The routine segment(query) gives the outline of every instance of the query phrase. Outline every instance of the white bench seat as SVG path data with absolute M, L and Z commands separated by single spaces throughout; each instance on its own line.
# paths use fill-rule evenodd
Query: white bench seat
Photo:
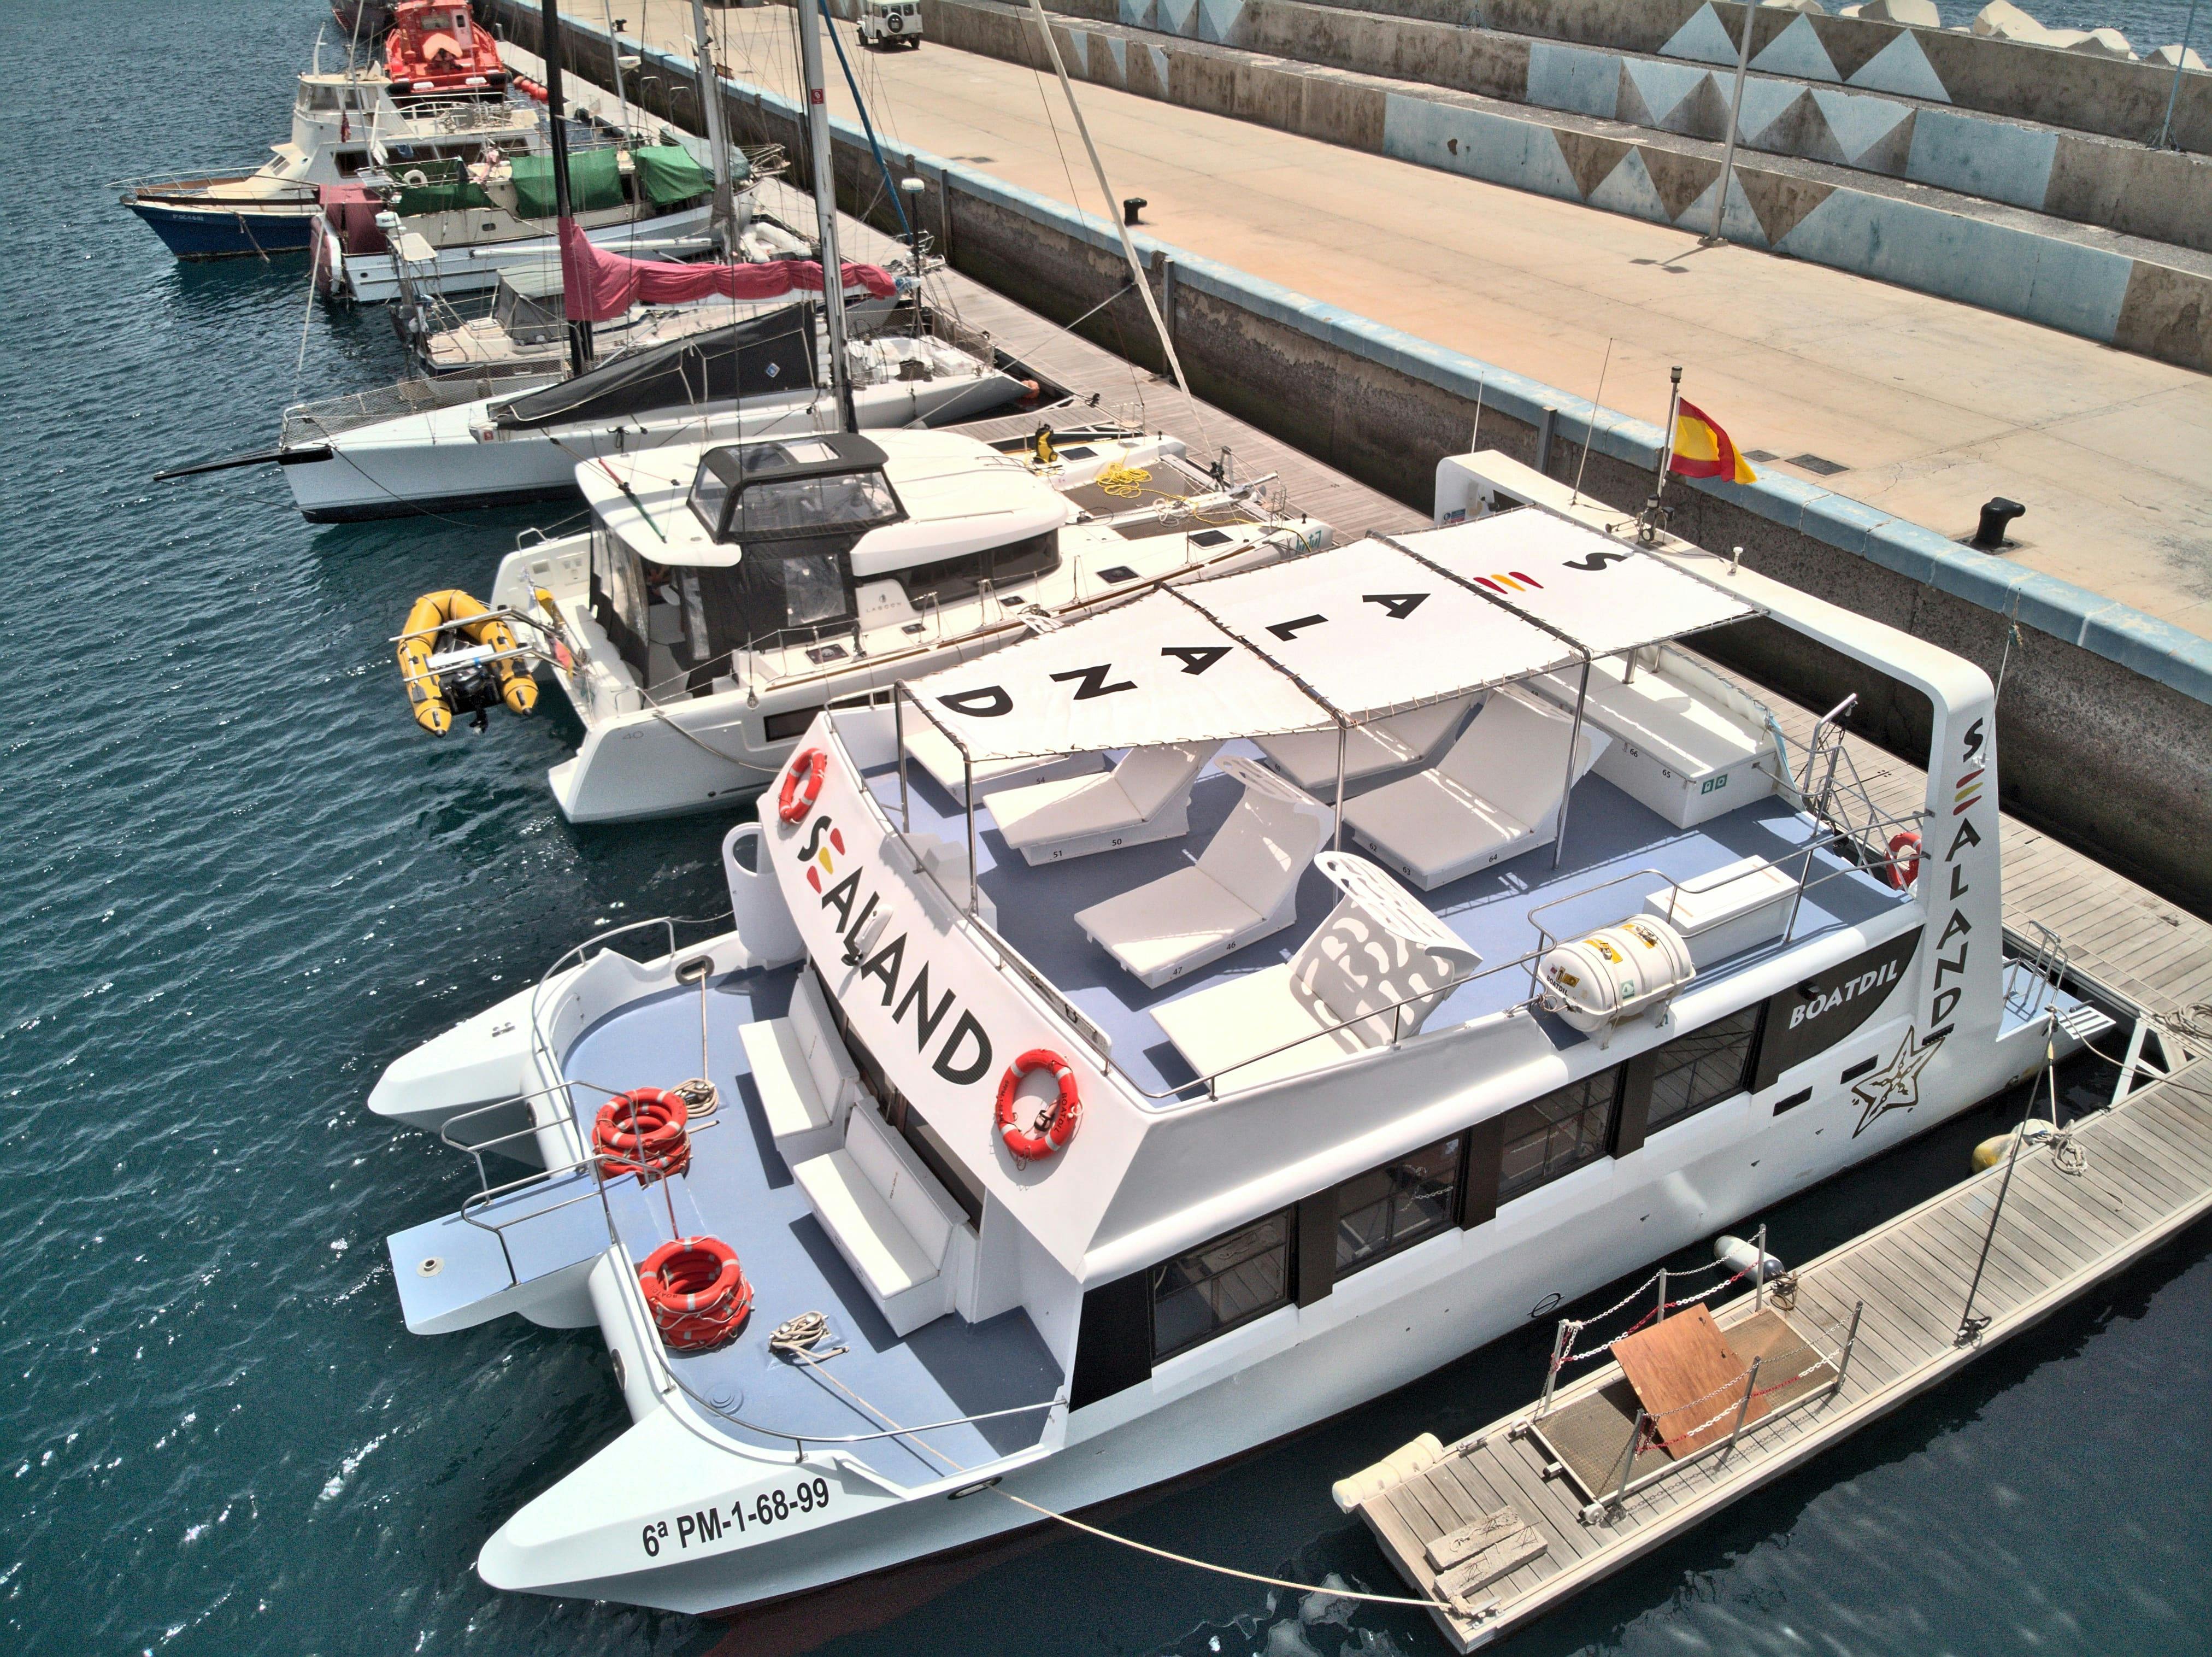
M 903 1337 L 955 1309 L 955 1240 L 964 1234 L 965 1215 L 872 1107 L 865 1106 L 849 1112 L 844 1146 L 796 1165 L 792 1171 L 823 1229 L 897 1336 Z
M 857 1068 L 830 1020 L 811 971 L 799 974 L 788 1017 L 750 1023 L 740 1027 L 739 1037 L 771 1136 L 787 1166 L 825 1154 L 842 1143 L 847 1115 L 862 1091 Z
M 1797 882 L 1790 874 L 1761 856 L 1746 857 L 1698 879 L 1645 894 L 1644 911 L 1668 921 L 1688 944 L 1692 965 L 1701 972 L 1719 960 L 1783 936 L 1797 891 Z
M 1583 716 L 1613 740 L 1594 765 L 1596 774 L 1678 827 L 1691 827 L 1775 791 L 1766 710 L 1728 682 L 1670 648 L 1656 653 L 1639 653 L 1642 662 L 1632 680 L 1620 658 L 1594 663 Z M 1569 711 L 1576 704 L 1579 673 L 1547 675 L 1532 682 L 1546 699 Z

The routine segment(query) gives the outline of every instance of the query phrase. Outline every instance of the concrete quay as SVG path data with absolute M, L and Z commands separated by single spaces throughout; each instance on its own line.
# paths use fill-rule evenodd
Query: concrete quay
M 1688 365 L 1686 389 L 1750 448 L 1842 466 L 1768 465 L 1759 485 L 1676 491 L 1676 531 L 1953 649 L 2004 676 L 2007 805 L 2197 909 L 2212 908 L 2212 868 L 2196 838 L 2212 787 L 2212 535 L 2201 496 L 2212 434 L 2212 381 L 2026 324 L 1732 246 L 1698 251 L 1687 235 L 1152 100 L 1091 88 L 1084 105 L 1121 192 L 1149 198 L 1140 245 L 1200 393 L 1328 463 L 1425 507 L 1436 455 L 1466 448 L 1480 398 L 1483 442 L 1548 467 L 1618 509 L 1647 492 L 1670 361 Z M 1094 196 L 1066 114 L 1031 68 L 933 47 L 857 63 L 893 170 L 927 180 L 919 214 L 956 267 L 1043 314 L 1070 320 L 1105 302 L 1086 333 L 1149 362 L 1153 351 L 1109 230 L 1065 204 Z M 796 143 L 787 11 L 717 12 L 726 103 L 742 137 Z M 1745 638 L 1734 662 L 1806 701 L 1863 687 L 1864 732 L 1906 748 L 1915 716 L 1830 663 L 1776 656 Z M 640 44 L 665 114 L 692 125 L 688 5 L 647 0 Z M 1957 546 L 1982 499 L 2000 492 L 2029 503 L 2018 547 L 1996 558 Z M 883 181 L 849 117 L 839 125 L 838 167 L 847 206 L 887 223 Z M 571 64 L 605 79 L 605 36 L 572 21 Z M 523 45 L 536 40 L 533 9 L 506 0 L 495 9 Z M 1590 405 L 1610 338 L 1601 410 Z

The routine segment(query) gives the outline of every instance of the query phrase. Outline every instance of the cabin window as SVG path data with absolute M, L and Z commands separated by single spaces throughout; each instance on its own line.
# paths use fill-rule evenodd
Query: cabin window
M 1509 1110 L 1501 1117 L 1503 1142 L 1498 1193 L 1501 1201 L 1517 1197 L 1567 1174 L 1607 1154 L 1611 1141 L 1620 1090 L 1621 1067 L 1616 1066 Z
M 742 543 L 759 536 L 820 533 L 892 521 L 901 515 L 897 503 L 881 472 L 869 471 L 756 482 L 744 490 L 730 523 L 730 535 Z
M 1291 1216 L 1287 1209 L 1238 1229 L 1152 1269 L 1153 1350 L 1156 1362 L 1187 1349 L 1290 1303 Z
M 1339 1278 L 1448 1228 L 1455 1217 L 1465 1136 L 1456 1135 L 1346 1182 L 1335 1189 L 1334 1273 Z
M 996 590 L 1052 572 L 1060 565 L 1059 532 L 1054 528 L 1041 534 L 976 552 L 915 566 L 895 572 L 913 607 L 919 609 L 966 600 L 975 595 L 983 580 L 989 580 Z
M 1646 1131 L 1647 1135 L 1688 1118 L 1744 1089 L 1761 1009 L 1756 1003 L 1670 1041 L 1655 1052 Z

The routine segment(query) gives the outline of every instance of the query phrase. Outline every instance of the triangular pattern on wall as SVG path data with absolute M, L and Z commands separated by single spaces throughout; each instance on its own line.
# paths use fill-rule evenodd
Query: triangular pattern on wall
M 1127 51 L 1128 43 L 1125 38 L 1119 35 L 1105 37 L 1115 69 L 1115 82 L 1117 86 L 1126 87 L 1127 76 Z
M 1161 31 L 1183 36 L 1188 36 L 1196 8 L 1196 0 L 1155 0 L 1157 27 Z
M 1199 0 L 1197 38 L 1201 40 L 1221 44 L 1232 44 L 1236 29 L 1244 9 L 1244 0 Z
M 1676 221 L 1703 194 L 1706 193 L 1720 170 L 1717 163 L 1707 157 L 1654 148 L 1640 151 L 1648 175 L 1670 222 Z
M 1659 49 L 1662 56 L 1734 66 L 1738 56 L 1738 43 L 1732 40 L 1711 4 L 1705 4 Z
M 1580 196 L 1587 199 L 1633 147 L 1626 142 L 1565 129 L 1552 130 Z
M 1838 75 L 1845 82 L 1890 42 L 1882 26 L 1862 20 L 1806 16 Z
M 1908 107 L 1905 117 L 1880 138 L 1859 151 L 1852 164 L 1862 170 L 1901 177 L 1907 172 L 1917 110 Z
M 1762 79 L 1747 81 L 1739 120 L 1739 139 L 1765 149 L 1787 151 L 1795 128 L 1794 122 L 1800 104 L 1807 97 L 1807 89 L 1790 82 Z
M 1711 76 L 1709 70 L 1680 64 L 1630 58 L 1622 59 L 1622 81 L 1614 118 L 1632 124 L 1663 128 L 1670 125 L 1674 111 Z
M 1644 161 L 1643 151 L 1632 149 L 1597 187 L 1588 195 L 1589 206 L 1656 222 L 1671 222 L 1671 218 Z
M 1728 193 L 1728 204 L 1722 219 L 1721 233 L 1727 240 L 1753 247 L 1767 246 L 1763 227 L 1752 210 L 1743 192 L 1741 173 L 1732 174 Z M 1701 235 L 1711 234 L 1713 222 L 1714 196 L 1719 182 L 1716 178 L 1675 219 L 1676 223 Z
M 1851 87 L 1892 93 L 1947 104 L 1953 101 L 1910 30 L 1900 32 L 1891 42 L 1846 80 Z
M 1808 16 L 1800 14 L 1753 58 L 1750 66 L 1756 71 L 1838 83 L 1842 79 Z
M 1747 204 L 1758 221 L 1769 246 L 1778 246 L 1812 211 L 1832 194 L 1834 186 L 1789 175 L 1739 168 L 1735 176 L 1742 186 Z
M 1913 107 L 1886 98 L 1851 94 L 1838 91 L 1815 90 L 1811 93 L 1842 155 L 1852 166 L 1860 165 L 1859 159 L 1887 137 L 1911 114 Z

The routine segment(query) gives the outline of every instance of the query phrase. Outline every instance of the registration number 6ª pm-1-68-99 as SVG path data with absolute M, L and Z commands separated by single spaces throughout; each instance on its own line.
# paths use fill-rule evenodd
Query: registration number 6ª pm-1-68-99
M 733 1500 L 726 1510 L 718 1506 L 643 1525 L 641 1544 L 647 1557 L 657 1557 L 672 1540 L 679 1551 L 720 1539 L 726 1531 L 742 1533 L 750 1528 L 766 1527 L 825 1510 L 830 1502 L 830 1487 L 823 1477 L 800 1480 L 794 1489 L 776 1488 Z

